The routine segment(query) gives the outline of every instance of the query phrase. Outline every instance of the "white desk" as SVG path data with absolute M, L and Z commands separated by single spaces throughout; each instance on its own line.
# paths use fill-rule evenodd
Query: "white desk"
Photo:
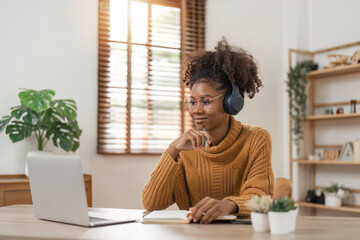
M 270 239 L 275 240 L 279 239 L 288 240 L 294 239 L 303 240 L 314 240 L 319 239 L 332 240 L 345 240 L 360 239 L 360 218 L 307 217 L 298 217 L 297 227 L 295 232 L 287 235 L 272 235 L 269 233 L 254 233 L 251 225 L 229 224 L 210 224 L 206 225 L 198 224 L 143 224 L 139 222 L 107 226 L 92 228 L 81 227 L 72 225 L 39 220 L 34 217 L 33 209 L 32 205 L 14 205 L 0 208 L 0 239 L 143 239 L 150 240 L 154 239 L 159 240 L 166 239 L 170 240 L 185 239 L 234 239 L 238 240 L 245 239 Z M 133 214 L 141 217 L 143 210 L 130 210 L 112 209 L 106 210 L 93 208 L 92 210 L 102 213 L 110 213 L 115 217 L 120 213 Z

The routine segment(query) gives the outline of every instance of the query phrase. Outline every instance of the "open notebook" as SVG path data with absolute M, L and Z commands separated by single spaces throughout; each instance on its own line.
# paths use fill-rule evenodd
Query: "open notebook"
M 191 222 L 187 219 L 190 215 L 190 211 L 184 210 L 162 210 L 158 211 L 153 211 L 147 215 L 143 217 L 143 219 L 142 223 L 189 223 Z M 226 220 L 230 221 L 231 220 L 235 220 L 237 217 L 234 215 L 227 215 L 223 216 L 219 216 L 214 220 Z

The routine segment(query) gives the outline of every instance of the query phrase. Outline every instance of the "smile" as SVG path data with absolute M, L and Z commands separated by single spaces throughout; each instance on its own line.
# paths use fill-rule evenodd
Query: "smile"
M 202 123 L 206 121 L 208 119 L 206 118 L 194 118 L 195 123 Z

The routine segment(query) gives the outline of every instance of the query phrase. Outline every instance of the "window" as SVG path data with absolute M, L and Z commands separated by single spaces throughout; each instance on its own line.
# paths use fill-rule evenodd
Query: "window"
M 173 140 L 190 127 L 192 123 L 183 104 L 183 99 L 189 92 L 180 81 L 179 75 L 181 60 L 189 53 L 204 47 L 205 15 L 205 0 L 99 0 L 99 53 L 98 76 L 98 153 L 107 154 L 157 154 L 163 152 Z

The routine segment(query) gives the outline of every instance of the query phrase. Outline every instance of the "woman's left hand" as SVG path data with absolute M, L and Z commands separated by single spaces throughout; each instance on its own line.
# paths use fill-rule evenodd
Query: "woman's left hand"
M 216 217 L 220 216 L 227 215 L 237 210 L 237 205 L 233 202 L 229 200 L 218 200 L 213 198 L 207 197 L 205 197 L 200 201 L 193 207 L 189 209 L 191 211 L 191 215 L 188 220 L 193 220 L 193 222 L 208 223 L 212 222 Z

